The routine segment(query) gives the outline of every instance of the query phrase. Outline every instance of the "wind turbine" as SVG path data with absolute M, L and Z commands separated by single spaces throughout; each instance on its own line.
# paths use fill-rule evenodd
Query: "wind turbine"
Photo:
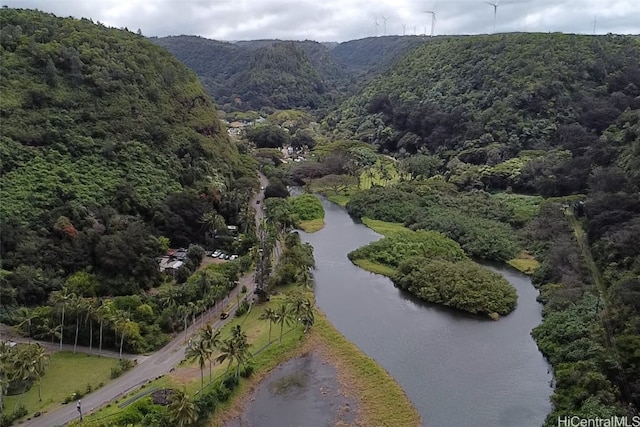
M 493 33 L 495 33 L 496 27 L 497 11 L 499 0 L 496 0 L 495 3 L 491 2 L 485 1 L 485 3 L 493 6 L 494 10 L 494 16 L 493 29 Z
M 377 18 L 374 19 L 375 33 L 376 38 L 378 35 L 378 30 L 379 24 L 377 20 Z
M 593 23 L 593 33 L 595 36 L 596 30 L 597 20 L 597 16 L 598 15 L 594 16 L 594 20 L 592 21 Z
M 431 37 L 433 37 L 435 33 L 435 28 L 436 16 L 435 11 L 426 11 L 423 13 L 430 14 L 431 14 Z M 425 36 L 426 34 L 426 27 L 425 29 Z
M 383 20 L 383 35 L 386 36 L 386 25 L 388 17 L 386 17 L 383 15 L 381 15 L 381 16 Z
M 431 36 L 432 38 L 435 34 L 435 29 L 436 15 L 435 8 L 438 2 L 439 1 L 436 1 L 431 9 L 432 10 L 424 11 L 424 13 L 429 14 L 431 14 Z M 426 27 L 425 29 L 425 36 L 426 34 Z
M 403 36 L 407 35 L 406 34 L 406 24 L 402 24 L 403 32 Z

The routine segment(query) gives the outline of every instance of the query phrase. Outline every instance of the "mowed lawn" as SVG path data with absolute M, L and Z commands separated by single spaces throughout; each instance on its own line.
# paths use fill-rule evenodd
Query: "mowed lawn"
M 9 413 L 13 411 L 17 403 L 22 404 L 26 407 L 29 416 L 39 411 L 47 410 L 57 404 L 61 404 L 66 397 L 77 391 L 86 393 L 88 384 L 93 390 L 110 381 L 111 368 L 118 367 L 118 359 L 78 354 L 74 355 L 70 352 L 57 352 L 52 355 L 45 374 L 42 379 L 42 402 L 38 398 L 38 384 L 36 383 L 23 395 L 9 396 L 5 397 L 5 411 Z

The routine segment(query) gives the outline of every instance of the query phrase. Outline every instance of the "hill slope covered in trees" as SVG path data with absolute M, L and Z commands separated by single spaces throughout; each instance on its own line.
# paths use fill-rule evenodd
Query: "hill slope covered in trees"
M 230 142 L 217 117 L 216 110 L 195 75 L 163 49 L 128 31 L 109 29 L 86 20 L 62 19 L 39 11 L 0 9 L 0 51 L 2 62 L 0 109 L 1 123 L 0 215 L 2 272 L 0 284 L 3 305 L 43 303 L 50 291 L 58 288 L 68 275 L 83 269 L 100 277 L 100 294 L 127 293 L 158 282 L 157 258 L 168 244 L 180 246 L 202 239 L 201 216 L 211 210 L 232 218 L 234 214 L 226 205 L 228 184 L 248 175 L 248 186 L 256 177 L 251 165 Z
M 263 40 L 240 41 L 232 43 L 216 41 L 194 36 L 174 36 L 150 39 L 155 43 L 166 48 L 188 67 L 196 72 L 216 103 L 227 111 L 269 108 L 301 108 L 312 109 L 327 108 L 338 99 L 342 99 L 347 94 L 355 93 L 362 83 L 385 69 L 410 49 L 424 42 L 424 38 L 395 36 L 368 38 L 337 44 L 323 44 L 310 40 L 300 41 Z
M 328 106 L 329 98 L 329 89 L 341 73 L 340 67 L 326 55 L 327 48 L 315 42 L 263 41 L 242 42 L 237 44 L 215 41 L 193 36 L 177 36 L 150 39 L 155 43 L 166 48 L 187 66 L 196 72 L 216 103 L 227 110 L 237 109 L 242 110 L 260 109 L 265 107 L 278 109 L 299 108 L 317 109 Z
M 640 40 L 624 36 L 587 36 L 556 34 L 504 34 L 441 39 L 418 47 L 327 117 L 324 125 L 339 137 L 354 138 L 374 144 L 382 152 L 412 159 L 412 175 L 428 178 L 436 173 L 462 190 L 521 192 L 550 198 L 540 205 L 540 212 L 521 230 L 522 243 L 542 262 L 533 279 L 541 289 L 540 300 L 545 303 L 543 323 L 532 332 L 541 350 L 555 368 L 554 410 L 545 425 L 556 425 L 558 416 L 575 415 L 586 417 L 634 414 L 640 403 L 640 338 L 639 293 L 640 285 L 640 155 Z

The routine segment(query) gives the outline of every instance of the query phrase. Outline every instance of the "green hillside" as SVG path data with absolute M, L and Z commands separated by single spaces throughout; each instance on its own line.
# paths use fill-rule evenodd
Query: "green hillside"
M 517 248 L 518 241 L 542 264 L 532 275 L 544 306 L 544 322 L 532 331 L 538 345 L 555 369 L 553 409 L 545 425 L 556 425 L 559 416 L 603 417 L 633 413 L 640 403 L 640 338 L 639 293 L 640 285 L 640 158 L 640 40 L 624 36 L 588 36 L 557 34 L 505 34 L 439 39 L 419 46 L 326 118 L 324 125 L 337 137 L 353 138 L 373 144 L 381 152 L 399 157 L 399 166 L 409 174 L 412 183 L 360 192 L 351 198 L 350 209 L 360 216 L 404 222 L 405 226 L 443 231 L 476 256 L 499 254 L 491 249 Z M 504 207 L 514 213 L 499 220 L 512 223 L 514 230 L 497 222 L 494 227 L 468 214 L 465 206 L 478 206 L 495 220 Z M 399 213 L 398 206 L 404 208 L 402 218 L 385 218 Z M 517 220 L 516 212 L 531 212 Z
M 227 206 L 232 183 L 245 176 L 256 177 L 251 165 L 228 139 L 210 99 L 195 76 L 167 52 L 141 36 L 122 30 L 110 29 L 87 20 L 63 19 L 37 11 L 0 9 L 0 52 L 2 61 L 0 87 L 1 144 L 0 201 L 2 276 L 3 304 L 16 300 L 21 303 L 40 303 L 67 275 L 84 268 L 106 279 L 102 292 L 127 292 L 154 283 L 158 278 L 156 258 L 165 244 L 159 236 L 169 237 L 168 244 L 184 246 L 202 239 L 201 215 L 214 210 L 235 223 L 238 214 Z

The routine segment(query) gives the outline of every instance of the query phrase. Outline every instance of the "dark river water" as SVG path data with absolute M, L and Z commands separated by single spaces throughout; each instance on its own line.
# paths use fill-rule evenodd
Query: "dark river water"
M 490 267 L 503 275 L 517 290 L 519 296 L 517 310 L 496 322 L 422 302 L 399 290 L 386 277 L 370 273 L 351 264 L 346 255 L 352 250 L 382 237 L 363 225 L 355 223 L 342 208 L 323 199 L 326 226 L 320 231 L 312 234 L 300 233 L 303 240 L 313 245 L 317 267 L 315 274 L 317 304 L 336 328 L 348 339 L 387 370 L 400 384 L 421 414 L 424 426 L 435 427 L 461 426 L 488 427 L 540 427 L 550 410 L 549 397 L 552 391 L 548 366 L 530 335 L 530 330 L 541 322 L 541 305 L 535 301 L 537 292 L 528 277 L 506 267 Z

